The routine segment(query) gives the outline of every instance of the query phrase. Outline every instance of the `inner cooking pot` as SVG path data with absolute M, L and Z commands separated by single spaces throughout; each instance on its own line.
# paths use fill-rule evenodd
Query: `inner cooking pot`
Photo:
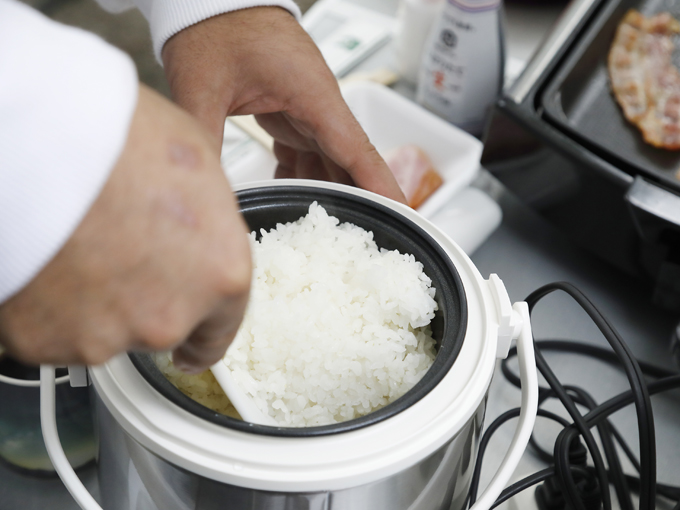
M 430 326 L 436 343 L 437 354 L 432 366 L 422 379 L 407 393 L 387 406 L 362 417 L 336 424 L 312 427 L 276 427 L 253 424 L 217 413 L 195 401 L 181 392 L 162 374 L 148 353 L 129 353 L 132 363 L 151 386 L 172 402 L 195 415 L 217 425 L 251 433 L 283 437 L 310 437 L 342 433 L 377 423 L 397 414 L 419 401 L 435 387 L 451 368 L 461 348 L 467 328 L 467 307 L 465 293 L 461 279 L 449 256 L 433 238 L 420 227 L 397 212 L 376 202 L 338 190 L 290 185 L 263 187 L 238 191 L 236 195 L 243 215 L 251 231 L 270 230 L 280 223 L 293 222 L 306 215 L 311 203 L 316 201 L 325 208 L 329 215 L 337 217 L 341 223 L 348 222 L 373 232 L 375 241 L 380 248 L 412 254 L 422 264 L 436 291 L 435 299 L 439 308 Z

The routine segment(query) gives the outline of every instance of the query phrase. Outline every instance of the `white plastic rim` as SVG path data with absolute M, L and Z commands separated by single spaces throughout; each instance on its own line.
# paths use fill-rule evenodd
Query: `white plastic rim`
M 145 447 L 167 461 L 202 476 L 221 482 L 252 489 L 291 492 L 340 490 L 370 483 L 397 473 L 417 463 L 451 440 L 472 417 L 487 394 L 495 366 L 498 325 L 492 297 L 488 286 L 466 254 L 438 229 L 413 210 L 396 202 L 363 190 L 342 185 L 295 179 L 257 182 L 237 187 L 236 190 L 274 186 L 300 186 L 333 189 L 369 199 L 395 210 L 427 231 L 450 256 L 461 278 L 467 299 L 468 321 L 465 340 L 453 367 L 434 389 L 418 402 L 387 420 L 349 432 L 310 438 L 273 437 L 239 432 L 204 421 L 163 398 L 139 374 L 126 355 L 118 356 L 102 366 L 90 368 L 90 375 L 98 394 L 114 417 L 128 434 Z

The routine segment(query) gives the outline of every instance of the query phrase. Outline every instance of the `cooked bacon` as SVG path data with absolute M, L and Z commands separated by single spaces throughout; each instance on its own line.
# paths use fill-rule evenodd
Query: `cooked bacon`
M 640 129 L 646 142 L 658 147 L 674 150 L 680 149 L 680 72 L 672 63 L 674 44 L 673 38 L 680 32 L 680 22 L 667 13 L 663 13 L 650 17 L 646 17 L 636 10 L 630 10 L 619 24 L 608 58 L 608 67 L 614 94 L 626 118 Z
M 427 155 L 418 147 L 414 145 L 406 145 L 394 149 L 385 155 L 385 159 L 407 200 L 409 206 L 416 209 L 443 183 L 443 179 L 435 169 Z

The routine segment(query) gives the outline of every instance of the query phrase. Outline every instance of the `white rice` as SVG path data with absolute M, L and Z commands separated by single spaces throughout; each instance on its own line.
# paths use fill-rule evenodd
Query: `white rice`
M 368 414 L 399 398 L 421 379 L 435 358 L 435 345 L 429 325 L 437 308 L 430 279 L 424 274 L 422 264 L 411 255 L 377 248 L 372 233 L 349 223 L 341 224 L 315 202 L 310 206 L 308 215 L 294 223 L 280 224 L 270 232 L 261 231 L 261 240 L 251 233 L 254 268 L 251 300 L 242 325 L 224 360 L 243 389 L 249 393 L 260 408 L 274 418 L 280 426 L 299 427 L 333 424 Z M 171 378 L 186 394 L 208 400 L 205 389 L 193 388 L 190 379 L 181 386 L 177 383 L 183 376 Z

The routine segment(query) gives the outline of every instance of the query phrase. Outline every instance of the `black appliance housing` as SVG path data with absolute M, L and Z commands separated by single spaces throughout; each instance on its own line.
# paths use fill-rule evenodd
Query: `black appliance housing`
M 650 299 L 664 308 L 680 311 L 680 181 L 676 175 L 680 166 L 680 151 L 671 152 L 646 145 L 636 127 L 626 122 L 611 92 L 606 67 L 607 56 L 616 28 L 628 9 L 635 8 L 647 15 L 668 11 L 680 19 L 680 6 L 671 0 L 573 0 L 520 77 L 502 95 L 495 107 L 486 130 L 482 164 L 513 192 L 577 243 L 626 272 L 650 282 Z

